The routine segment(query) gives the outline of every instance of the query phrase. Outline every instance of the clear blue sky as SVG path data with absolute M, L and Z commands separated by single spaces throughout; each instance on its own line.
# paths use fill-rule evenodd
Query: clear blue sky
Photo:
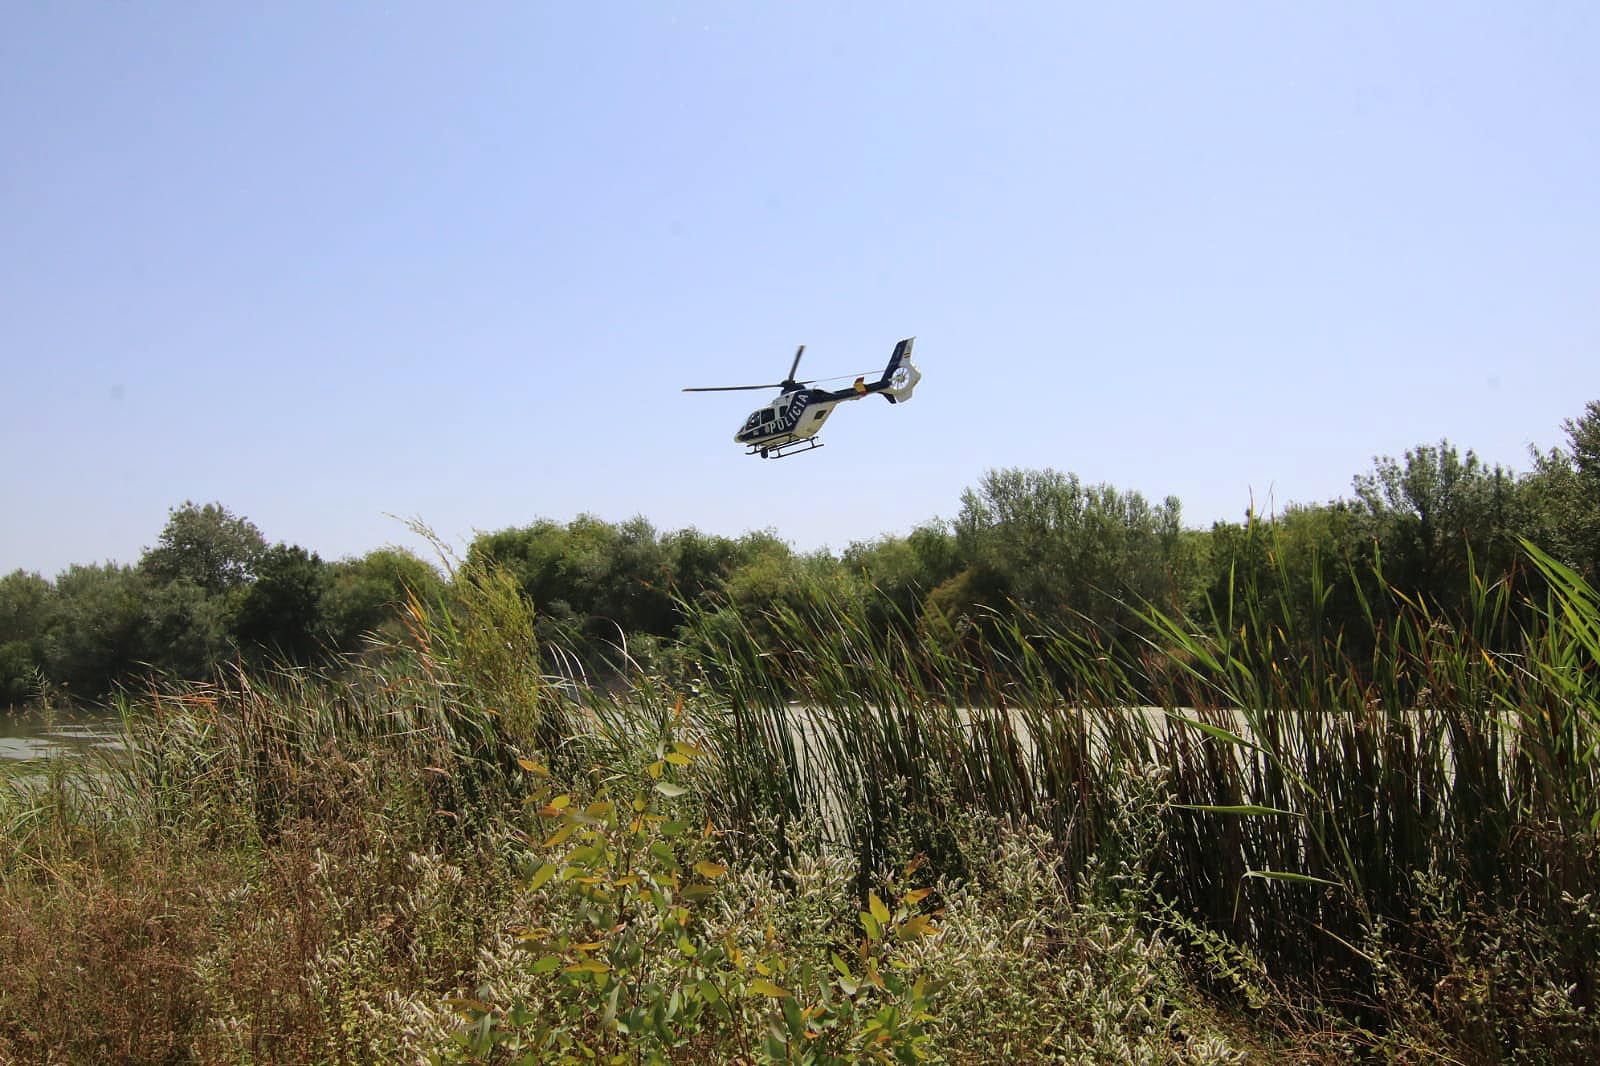
M 1520 470 L 1600 388 L 1600 7 L 1586 3 L 1294 4 L 196 3 L 13 0 L 0 14 L 0 570 L 137 558 L 182 500 L 220 501 L 267 534 L 336 557 L 413 539 L 391 515 L 423 518 L 448 538 L 582 512 L 731 534 L 770 526 L 801 548 L 835 547 L 956 513 L 961 491 L 994 466 L 1052 467 L 1155 497 L 1177 494 L 1191 526 L 1241 516 L 1250 500 L 1313 502 L 1342 496 L 1375 456 L 1444 438 Z M 776 462 L 744 457 L 730 436 L 761 394 L 683 395 L 680 386 L 779 379 L 799 342 L 812 375 L 880 368 L 897 338 L 915 334 L 924 382 L 903 408 L 870 399 L 837 412 L 820 451 Z

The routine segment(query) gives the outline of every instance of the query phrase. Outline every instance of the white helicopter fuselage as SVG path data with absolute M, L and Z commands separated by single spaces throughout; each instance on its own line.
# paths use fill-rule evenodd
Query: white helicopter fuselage
M 910 360 L 914 338 L 907 338 L 897 345 L 881 377 L 869 383 L 863 375 L 850 387 L 833 391 L 804 387 L 812 383 L 794 380 L 804 346 L 797 349 L 788 377 L 776 386 L 782 391 L 773 401 L 751 413 L 733 437 L 736 443 L 746 446 L 749 454 L 759 454 L 762 458 L 779 457 L 821 446 L 814 438 L 836 406 L 842 402 L 861 399 L 870 395 L 882 395 L 891 405 L 909 399 L 921 375 Z M 720 391 L 742 391 L 773 386 L 739 385 L 684 389 L 693 392 Z
M 785 393 L 769 404 L 752 412 L 736 433 L 734 439 L 739 444 L 768 446 L 811 437 L 817 433 L 840 400 L 832 398 L 822 390 L 804 389 Z

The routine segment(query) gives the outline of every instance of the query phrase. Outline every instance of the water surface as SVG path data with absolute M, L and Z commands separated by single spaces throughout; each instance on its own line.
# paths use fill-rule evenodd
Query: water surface
M 21 763 L 67 755 L 76 755 L 98 749 L 116 750 L 122 747 L 122 724 L 118 716 L 101 711 L 32 710 L 16 712 L 0 711 L 0 763 Z

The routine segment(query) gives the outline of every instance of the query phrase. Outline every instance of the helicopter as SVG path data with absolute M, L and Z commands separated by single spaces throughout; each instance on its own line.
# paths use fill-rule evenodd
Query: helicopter
M 811 450 L 823 445 L 815 436 L 837 404 L 879 393 L 892 404 L 908 400 L 922 375 L 910 360 L 914 337 L 899 341 L 880 379 L 868 383 L 864 375 L 856 377 L 852 386 L 837 390 L 808 388 L 822 380 L 797 381 L 794 377 L 805 348 L 803 344 L 797 349 L 788 374 L 782 382 L 774 384 L 685 388 L 686 392 L 736 391 L 777 388 L 782 391 L 771 403 L 751 413 L 734 437 L 735 442 L 747 446 L 746 454 L 758 454 L 763 458 L 776 458 Z

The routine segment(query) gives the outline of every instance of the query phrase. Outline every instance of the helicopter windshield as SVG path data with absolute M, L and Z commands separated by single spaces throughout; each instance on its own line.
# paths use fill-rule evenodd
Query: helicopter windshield
M 740 432 L 757 434 L 765 436 L 778 432 L 780 427 L 788 430 L 792 421 L 807 404 L 808 398 L 803 392 L 792 392 L 778 397 L 769 405 L 753 412 L 749 415 Z

